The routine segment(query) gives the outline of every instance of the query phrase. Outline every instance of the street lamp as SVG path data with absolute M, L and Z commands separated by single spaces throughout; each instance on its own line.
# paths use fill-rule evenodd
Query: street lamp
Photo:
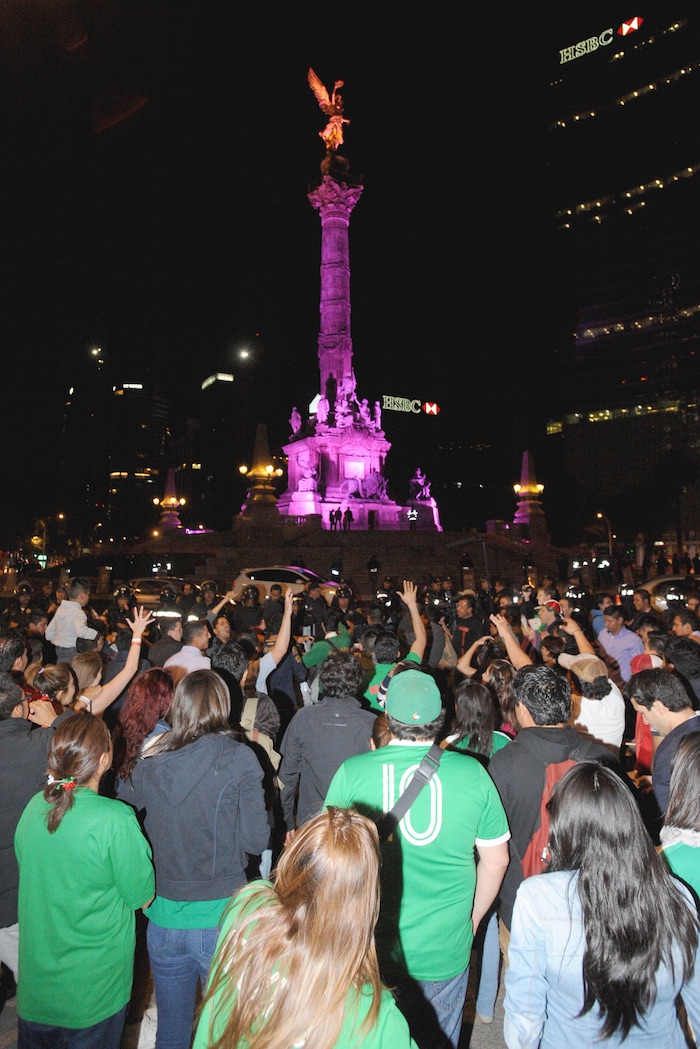
M 37 543 L 39 538 L 41 539 L 41 563 L 45 568 L 46 562 L 47 530 L 50 520 L 64 520 L 64 514 L 60 512 L 41 519 L 36 523 L 41 527 L 41 534 L 33 538 L 33 543 Z
M 608 544 L 609 559 L 612 567 L 613 555 L 613 534 L 611 522 L 608 517 L 601 512 L 597 512 L 596 516 L 599 520 L 603 520 L 606 524 L 607 528 Z

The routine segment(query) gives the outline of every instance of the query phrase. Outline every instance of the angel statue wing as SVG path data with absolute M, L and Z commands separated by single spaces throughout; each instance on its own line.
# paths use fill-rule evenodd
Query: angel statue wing
M 308 71 L 308 82 L 317 100 L 322 111 L 327 115 L 332 115 L 334 111 L 334 106 L 326 88 L 311 66 Z
M 319 134 L 326 144 L 327 151 L 335 151 L 343 142 L 343 125 L 351 123 L 343 115 L 343 101 L 338 89 L 344 86 L 344 81 L 340 80 L 335 81 L 333 91 L 330 97 L 326 88 L 313 69 L 309 67 L 307 79 L 323 113 L 329 117 L 327 125 Z

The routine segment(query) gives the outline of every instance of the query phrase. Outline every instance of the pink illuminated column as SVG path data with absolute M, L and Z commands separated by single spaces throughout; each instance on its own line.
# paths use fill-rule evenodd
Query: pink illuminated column
M 362 186 L 336 181 L 326 174 L 320 184 L 307 194 L 309 201 L 320 214 L 322 232 L 320 282 L 320 331 L 318 341 L 318 354 L 320 370 L 320 394 L 327 394 L 329 378 L 338 385 L 350 382 L 352 375 L 352 356 L 349 245 L 349 230 L 350 216 L 363 190 Z

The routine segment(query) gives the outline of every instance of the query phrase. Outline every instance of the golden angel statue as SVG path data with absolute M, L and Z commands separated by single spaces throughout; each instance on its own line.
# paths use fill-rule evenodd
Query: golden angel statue
M 336 80 L 330 97 L 326 88 L 311 66 L 308 71 L 308 83 L 315 95 L 321 109 L 329 118 L 327 125 L 319 134 L 326 146 L 326 150 L 334 153 L 343 142 L 343 125 L 351 123 L 348 119 L 343 117 L 343 99 L 338 90 L 345 85 L 343 80 Z

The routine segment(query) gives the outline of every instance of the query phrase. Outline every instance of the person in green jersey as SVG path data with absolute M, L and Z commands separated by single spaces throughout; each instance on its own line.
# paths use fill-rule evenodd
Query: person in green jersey
M 675 875 L 686 883 L 700 901 L 700 732 L 694 732 L 685 736 L 678 744 L 673 759 L 670 786 L 669 801 L 660 835 L 662 857 Z
M 508 862 L 509 829 L 502 803 L 488 772 L 475 757 L 445 749 L 438 768 L 385 843 L 382 858 L 382 909 L 376 932 L 381 975 L 397 992 L 397 1000 L 419 1045 L 458 1045 L 474 932 L 496 897 Z M 377 820 L 392 809 L 434 741 L 442 738 L 444 715 L 440 691 L 433 677 L 408 665 L 391 677 L 386 698 L 386 721 L 392 737 L 386 746 L 347 759 L 336 772 L 325 799 L 326 806 L 352 807 Z
M 377 635 L 372 650 L 373 669 L 365 686 L 363 694 L 371 710 L 378 714 L 384 710 L 384 695 L 382 687 L 395 667 L 401 656 L 401 642 L 397 634 L 393 630 L 387 629 Z M 422 664 L 427 642 L 427 632 L 418 605 L 417 586 L 412 582 L 404 579 L 403 590 L 397 593 L 409 611 L 413 640 L 403 662 L 413 662 L 418 668 Z
M 85 711 L 67 717 L 53 732 L 47 760 L 48 785 L 28 802 L 15 832 L 15 848 L 19 869 L 19 963 L 21 975 L 17 990 L 18 1044 L 23 1049 L 46 1049 L 49 1045 L 70 1049 L 119 1049 L 132 987 L 135 940 L 135 910 L 147 907 L 154 897 L 155 880 L 151 851 L 133 811 L 121 802 L 98 794 L 100 780 L 113 761 L 110 734 L 103 720 Z
M 405 1019 L 388 990 L 381 984 L 373 932 L 379 910 L 379 839 L 375 823 L 352 810 L 330 808 L 305 823 L 282 854 L 272 881 L 253 881 L 235 895 L 225 913 L 196 1029 L 193 1049 L 288 1049 L 292 1046 L 327 1049 L 417 1049 Z

